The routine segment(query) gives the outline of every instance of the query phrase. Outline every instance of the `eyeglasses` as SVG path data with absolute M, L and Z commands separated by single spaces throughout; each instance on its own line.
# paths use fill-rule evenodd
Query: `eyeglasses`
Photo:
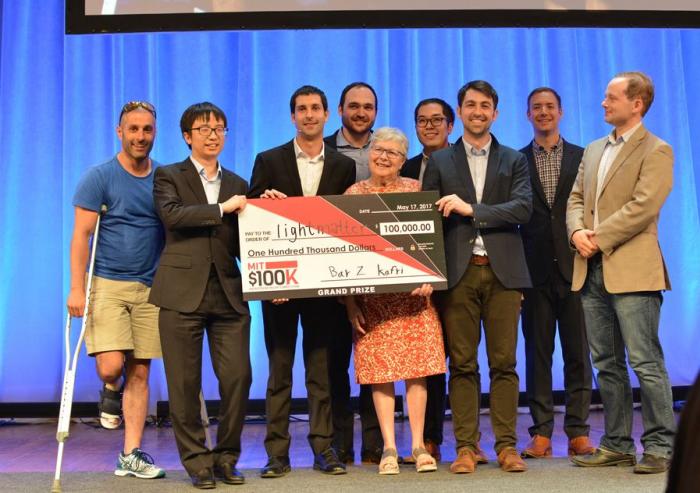
M 152 114 L 155 119 L 156 117 L 156 111 L 154 106 L 150 103 L 143 101 L 130 101 L 125 104 L 122 108 L 119 117 L 119 122 L 125 114 L 135 110 L 141 108 L 147 111 Z
M 209 137 L 213 131 L 218 137 L 225 136 L 228 132 L 228 128 L 220 126 L 214 128 L 207 126 L 202 126 L 198 127 L 189 129 L 192 131 L 197 131 L 204 137 Z
M 369 148 L 371 153 L 378 157 L 385 153 L 390 160 L 397 160 L 406 155 L 398 151 L 393 150 L 385 149 L 381 147 L 375 147 L 377 146 Z
M 416 119 L 416 126 L 422 128 L 427 127 L 428 123 L 430 123 L 432 127 L 439 127 L 447 118 L 443 117 L 421 118 Z

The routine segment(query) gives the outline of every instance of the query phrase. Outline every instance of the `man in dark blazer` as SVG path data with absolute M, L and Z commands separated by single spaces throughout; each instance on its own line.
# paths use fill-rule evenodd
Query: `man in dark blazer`
M 338 458 L 332 446 L 333 433 L 328 370 L 328 343 L 338 326 L 336 321 L 346 317 L 344 307 L 333 298 L 311 298 L 305 299 L 262 301 L 265 340 L 269 361 L 269 374 L 266 398 L 267 430 L 265 441 L 268 461 L 261 471 L 261 478 L 271 478 L 283 476 L 291 470 L 289 456 L 290 438 L 289 423 L 292 383 L 292 372 L 299 319 L 303 330 L 303 347 L 310 428 L 308 438 L 315 457 L 314 468 L 328 474 L 345 474 L 345 466 Z M 323 128 L 328 116 L 327 96 L 319 89 L 312 86 L 301 86 L 292 96 L 290 102 L 291 118 L 297 129 L 296 137 L 289 143 L 257 154 L 252 174 L 249 198 L 283 199 L 289 196 L 304 196 L 341 194 L 355 182 L 355 162 L 323 144 Z
M 422 152 L 405 162 L 400 171 L 401 176 L 423 181 L 424 173 L 428 160 L 433 151 L 449 147 L 449 136 L 452 131 L 455 117 L 454 110 L 447 102 L 439 98 L 430 98 L 419 101 L 414 110 L 414 119 L 416 134 L 423 147 Z M 441 460 L 440 446 L 443 441 L 443 429 L 446 401 L 446 374 L 427 376 L 427 398 L 425 418 L 424 437 L 425 448 L 437 461 Z M 412 455 L 404 457 L 404 462 L 410 463 L 414 462 Z
M 448 291 L 438 299 L 449 352 L 449 391 L 458 456 L 449 469 L 454 473 L 470 473 L 476 469 L 479 432 L 480 379 L 477 356 L 483 322 L 489 365 L 491 418 L 498 460 L 504 472 L 526 471 L 526 465 L 516 450 L 516 422 L 519 385 L 516 364 L 517 331 L 522 289 L 531 285 L 518 226 L 529 221 L 532 209 L 531 188 L 526 157 L 519 152 L 499 144 L 489 130 L 497 115 L 498 94 L 489 82 L 478 80 L 467 83 L 459 90 L 457 112 L 464 126 L 463 138 L 455 146 L 432 153 L 424 175 L 423 190 L 439 190 L 438 209 L 443 213 L 448 280 Z
M 566 204 L 581 161 L 583 149 L 564 140 L 560 135 L 559 122 L 563 114 L 560 96 L 553 88 L 539 87 L 529 93 L 527 115 L 535 134 L 532 142 L 520 150 L 527 156 L 533 193 L 533 213 L 529 222 L 520 227 L 533 288 L 524 290 L 522 325 L 526 349 L 526 379 L 528 402 L 534 424 L 528 429 L 532 439 L 522 453 L 523 457 L 541 458 L 552 455 L 551 439 L 554 423 L 552 391 L 552 358 L 558 326 L 564 364 L 564 383 L 566 411 L 563 428 L 569 439 L 569 455 L 584 455 L 593 451 L 589 438 L 588 420 L 591 391 L 591 366 L 580 294 L 570 290 L 573 267 L 573 252 L 569 244 L 566 228 Z
M 191 149 L 191 156 L 183 162 L 157 168 L 154 181 L 154 198 L 157 211 L 165 226 L 166 242 L 150 295 L 150 302 L 160 307 L 159 328 L 168 389 L 171 420 L 181 460 L 195 487 L 205 489 L 215 487 L 214 474 L 229 484 L 241 484 L 245 479 L 236 468 L 241 449 L 241 434 L 251 381 L 249 354 L 250 317 L 247 305 L 242 298 L 240 273 L 235 260 L 239 255 L 238 230 L 236 213 L 245 207 L 247 184 L 242 178 L 220 166 L 218 158 L 224 146 L 227 121 L 223 110 L 207 102 L 192 105 L 183 113 L 180 124 L 184 139 Z M 212 451 L 206 448 L 204 429 L 199 419 L 200 405 L 202 342 L 206 330 L 213 367 L 219 381 L 221 404 L 216 445 Z

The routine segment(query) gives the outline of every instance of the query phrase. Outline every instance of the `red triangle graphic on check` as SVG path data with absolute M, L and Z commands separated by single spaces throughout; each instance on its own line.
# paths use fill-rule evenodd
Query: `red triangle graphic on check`
M 344 237 L 341 240 L 360 246 L 373 247 L 373 252 L 405 265 L 421 271 L 427 274 L 442 278 L 443 276 L 430 269 L 403 251 L 395 250 L 396 246 L 320 196 L 312 197 L 289 197 L 283 200 L 265 199 L 250 199 L 250 203 L 265 210 L 312 228 L 324 230 L 327 234 L 330 226 L 341 224 L 344 231 L 352 231 L 353 235 Z M 311 208 L 314 212 L 313 220 L 308 216 Z

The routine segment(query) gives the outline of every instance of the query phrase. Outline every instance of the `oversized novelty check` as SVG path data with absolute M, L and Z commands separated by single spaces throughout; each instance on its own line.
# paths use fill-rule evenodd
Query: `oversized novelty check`
M 251 199 L 238 218 L 244 300 L 348 295 L 410 291 L 424 283 L 431 283 L 435 289 L 447 289 L 441 217 L 435 206 L 439 197 L 437 192 L 414 192 L 359 195 L 292 197 L 284 199 Z

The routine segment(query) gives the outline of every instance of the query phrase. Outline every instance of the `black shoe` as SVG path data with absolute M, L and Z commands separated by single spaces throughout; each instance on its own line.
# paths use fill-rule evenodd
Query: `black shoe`
M 584 456 L 578 455 L 571 457 L 571 461 L 577 466 L 588 467 L 619 466 L 633 466 L 636 462 L 636 458 L 634 454 L 627 454 L 616 452 L 599 447 L 592 454 L 582 455 Z
M 651 474 L 662 473 L 668 470 L 670 466 L 670 459 L 664 457 L 648 454 L 645 453 L 639 463 L 634 466 L 634 473 L 641 474 Z
M 335 475 L 347 474 L 345 464 L 339 461 L 335 451 L 332 447 L 330 447 L 315 456 L 313 468 L 326 474 Z
M 354 462 L 354 451 L 352 450 L 346 451 L 342 449 L 338 449 L 337 452 L 337 456 L 339 461 L 345 464 L 353 464 Z
M 378 464 L 380 463 L 383 451 L 381 448 L 371 450 L 369 449 L 363 449 L 361 452 L 361 462 L 364 464 Z
M 205 468 L 194 474 L 190 476 L 191 480 L 194 487 L 200 489 L 212 489 L 216 488 L 216 484 L 213 473 L 211 468 Z
M 214 467 L 214 472 L 216 477 L 226 484 L 235 485 L 245 484 L 245 477 L 241 472 L 237 470 L 234 464 L 226 462 L 224 462 Z
M 261 470 L 260 475 L 261 478 L 275 478 L 284 476 L 291 471 L 289 457 L 283 456 L 270 456 L 267 463 Z

